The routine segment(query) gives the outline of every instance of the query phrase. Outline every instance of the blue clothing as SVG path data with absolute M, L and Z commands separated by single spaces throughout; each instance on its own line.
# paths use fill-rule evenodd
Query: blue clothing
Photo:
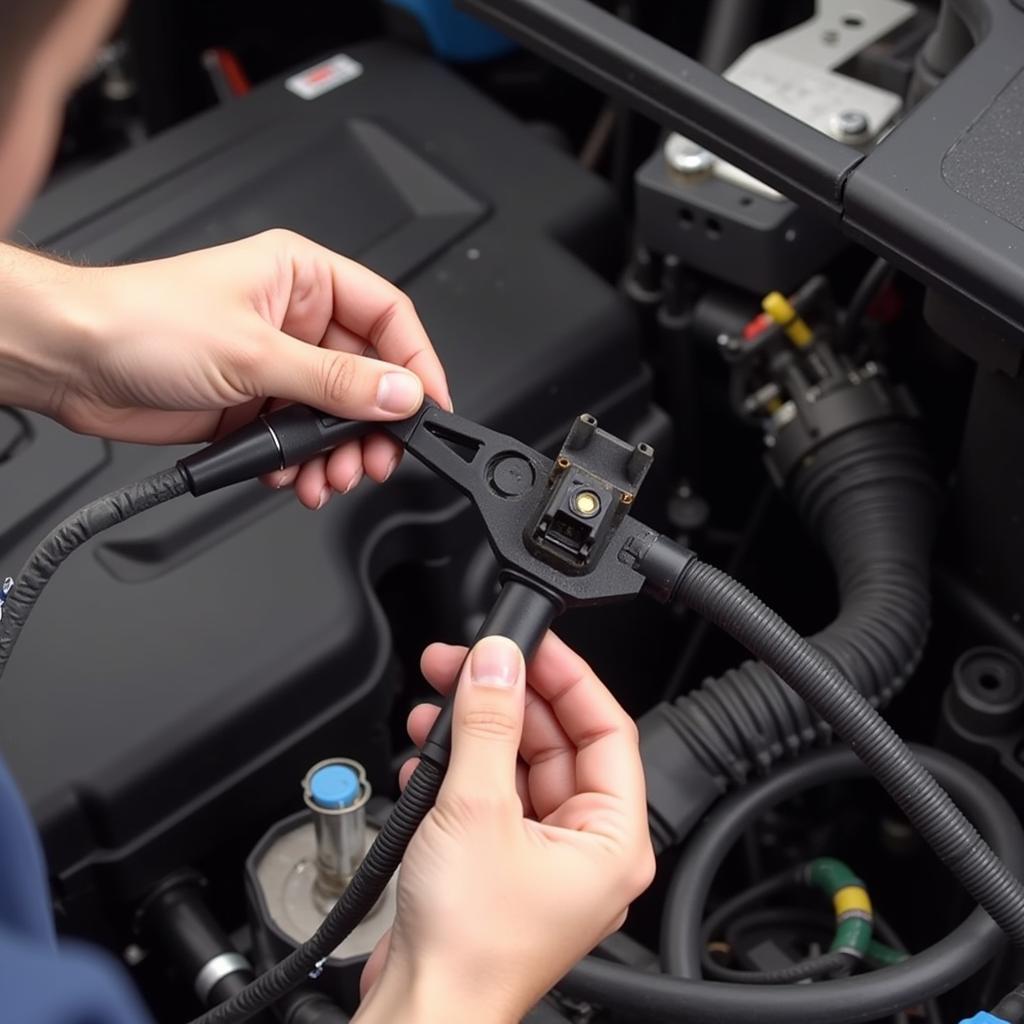
M 121 966 L 103 953 L 82 945 L 58 943 L 50 907 L 48 882 L 41 845 L 29 813 L 2 759 L 0 759 L 0 1023 L 5 1024 L 146 1024 L 151 1020 Z

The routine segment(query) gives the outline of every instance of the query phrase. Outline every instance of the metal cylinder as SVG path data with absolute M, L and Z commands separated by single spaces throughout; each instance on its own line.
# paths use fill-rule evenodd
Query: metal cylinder
M 331 758 L 315 764 L 303 779 L 303 793 L 305 802 L 313 814 L 317 849 L 315 894 L 328 904 L 333 903 L 348 884 L 365 855 L 367 842 L 365 806 L 372 792 L 365 771 L 357 762 L 342 758 Z

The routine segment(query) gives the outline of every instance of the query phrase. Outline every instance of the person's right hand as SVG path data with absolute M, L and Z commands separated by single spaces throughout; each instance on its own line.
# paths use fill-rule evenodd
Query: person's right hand
M 397 917 L 390 935 L 379 945 L 363 973 L 364 1003 L 357 1018 L 360 1024 L 378 1021 L 515 1022 L 580 958 L 624 922 L 628 905 L 651 883 L 654 868 L 636 726 L 585 662 L 552 634 L 547 635 L 527 675 L 519 649 L 505 638 L 486 638 L 474 648 L 462 672 L 455 700 L 452 760 L 436 804 L 418 830 L 401 865 Z M 421 664 L 426 677 L 442 694 L 450 691 L 467 649 L 436 644 L 426 650 Z M 438 711 L 426 703 L 412 710 L 409 734 L 421 746 Z M 404 785 L 415 767 L 411 761 L 401 771 Z

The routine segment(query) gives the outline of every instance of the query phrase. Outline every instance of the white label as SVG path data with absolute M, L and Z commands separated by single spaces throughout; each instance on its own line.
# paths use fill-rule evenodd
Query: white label
M 324 94 L 359 77 L 363 72 L 363 65 L 345 54 L 339 54 L 288 78 L 284 84 L 287 89 L 301 98 L 311 100 Z

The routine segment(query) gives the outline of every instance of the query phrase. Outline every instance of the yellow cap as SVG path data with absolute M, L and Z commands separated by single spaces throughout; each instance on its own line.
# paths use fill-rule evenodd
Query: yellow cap
M 803 347 L 809 344 L 813 339 L 813 333 L 807 324 L 799 315 L 789 300 L 781 292 L 773 291 L 764 297 L 762 301 L 762 308 L 776 323 L 783 327 L 788 338 L 798 347 Z

